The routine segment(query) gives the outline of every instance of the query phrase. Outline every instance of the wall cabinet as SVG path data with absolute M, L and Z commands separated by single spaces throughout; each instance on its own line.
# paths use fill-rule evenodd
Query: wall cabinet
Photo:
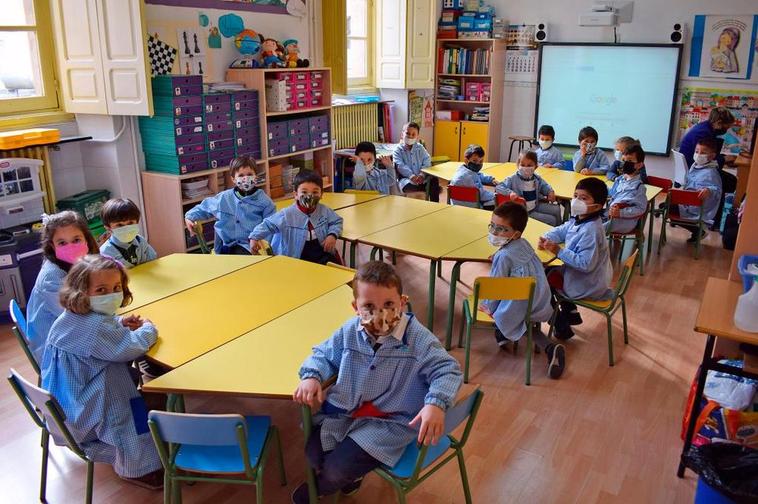
M 465 151 L 468 146 L 472 144 L 477 144 L 483 146 L 485 150 L 485 160 L 497 158 L 497 153 L 490 153 L 488 149 L 489 139 L 489 131 L 490 127 L 488 123 L 471 121 L 458 121 L 436 120 L 434 130 L 434 156 L 447 156 L 452 160 L 462 160 Z

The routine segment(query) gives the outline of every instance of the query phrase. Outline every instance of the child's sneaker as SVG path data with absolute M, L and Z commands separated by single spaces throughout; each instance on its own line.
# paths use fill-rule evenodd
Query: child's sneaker
M 121 478 L 128 482 L 146 489 L 155 490 L 159 490 L 163 488 L 164 480 L 164 470 L 162 469 L 157 470 L 137 478 Z
M 346 496 L 351 496 L 356 494 L 359 490 L 363 480 L 363 477 L 357 479 L 353 482 L 347 485 L 340 489 L 341 493 Z
M 697 231 L 696 231 L 692 233 L 690 238 L 688 240 L 687 238 L 687 243 L 695 243 L 697 240 Z M 700 237 L 701 240 L 706 237 L 707 233 L 707 231 L 702 229 Z
M 545 349 L 548 362 L 548 367 L 547 374 L 552 379 L 559 379 L 563 372 L 565 367 L 565 347 L 561 344 L 550 344 Z
M 496 341 L 501 350 L 507 350 L 507 346 L 509 341 L 502 333 L 499 329 L 495 328 L 494 335 Z
M 573 303 L 565 301 L 562 301 L 560 305 L 560 309 L 563 313 L 569 325 L 581 325 L 583 321 L 579 312 L 578 311 L 577 306 Z
M 292 504 L 307 504 L 310 502 L 309 495 L 309 491 L 307 482 L 303 482 L 292 492 L 291 496 L 291 500 Z

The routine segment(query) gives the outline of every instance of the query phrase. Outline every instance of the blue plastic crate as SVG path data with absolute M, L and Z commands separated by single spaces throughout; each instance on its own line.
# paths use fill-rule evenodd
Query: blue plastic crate
M 758 264 L 758 255 L 744 255 L 739 258 L 738 264 L 738 270 L 742 278 L 743 282 L 744 292 L 748 292 L 752 286 L 754 281 L 754 276 L 748 273 L 747 269 L 750 264 Z
M 699 477 L 693 504 L 735 504 L 735 502 L 717 490 L 706 483 Z

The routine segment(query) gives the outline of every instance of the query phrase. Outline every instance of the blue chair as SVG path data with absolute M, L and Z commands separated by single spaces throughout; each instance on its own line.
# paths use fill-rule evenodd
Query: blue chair
M 58 443 L 66 446 L 79 457 L 87 463 L 87 476 L 85 502 L 88 504 L 92 503 L 94 461 L 88 458 L 73 437 L 65 423 L 65 414 L 55 398 L 49 392 L 38 387 L 27 381 L 12 368 L 7 380 L 16 393 L 34 422 L 42 429 L 42 457 L 40 487 L 40 502 L 46 502 L 46 488 L 47 466 L 49 451 L 49 441 L 51 434 Z
M 9 304 L 9 311 L 14 325 L 11 330 L 16 337 L 27 358 L 38 376 L 38 386 L 40 382 L 40 369 L 39 364 L 31 351 L 29 347 L 28 340 L 27 323 L 23 312 L 16 300 L 12 299 Z
M 562 164 L 561 170 L 568 171 L 574 171 L 573 158 L 566 159 L 564 156 L 564 160 Z
M 234 414 L 192 414 L 155 411 L 149 412 L 148 425 L 165 470 L 164 489 L 164 503 L 181 503 L 181 481 L 196 481 L 256 485 L 256 503 L 263 503 L 263 475 L 271 442 L 275 443 L 278 454 L 281 484 L 287 485 L 278 430 L 272 424 L 269 416 L 245 416 Z

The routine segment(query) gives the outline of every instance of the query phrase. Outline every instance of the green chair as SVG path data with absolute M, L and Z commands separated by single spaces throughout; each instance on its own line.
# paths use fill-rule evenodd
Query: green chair
M 12 299 L 9 304 L 9 312 L 14 325 L 11 330 L 15 336 L 31 365 L 38 377 L 37 384 L 40 385 L 40 369 L 39 364 L 29 347 L 28 340 L 27 323 L 23 312 L 16 300 Z
M 181 483 L 195 481 L 252 485 L 256 486 L 256 503 L 263 504 L 263 476 L 272 441 L 277 447 L 281 484 L 287 485 L 278 430 L 272 424 L 269 416 L 245 416 L 234 414 L 189 414 L 152 410 L 148 417 L 148 425 L 164 468 L 164 504 L 181 503 Z
M 694 254 L 694 258 L 698 260 L 700 251 L 701 239 L 701 235 L 705 228 L 703 201 L 698 198 L 698 191 L 675 189 L 668 190 L 664 213 L 659 238 L 657 253 L 660 254 L 661 247 L 666 244 L 667 240 L 666 231 L 666 224 L 669 223 L 673 225 L 677 224 L 690 226 L 695 225 L 697 228 Z M 699 214 L 696 220 L 681 217 L 678 209 L 678 205 L 694 206 L 699 208 Z
M 526 367 L 525 384 L 530 386 L 530 376 L 533 351 L 531 313 L 536 282 L 533 277 L 516 278 L 512 277 L 480 277 L 475 279 L 473 294 L 463 301 L 463 319 L 459 335 L 458 348 L 463 346 L 462 342 L 465 326 L 465 353 L 464 382 L 468 383 L 469 375 L 471 340 L 471 333 L 474 325 L 492 328 L 496 325 L 491 317 L 478 309 L 479 303 L 482 299 L 514 301 L 518 300 L 527 301 L 527 306 L 525 319 L 527 340 L 526 351 Z M 515 351 L 518 346 L 514 346 Z
M 30 383 L 12 368 L 8 377 L 8 381 L 18 396 L 32 419 L 42 431 L 42 456 L 40 486 L 40 502 L 46 502 L 46 490 L 47 468 L 49 453 L 49 443 L 51 434 L 61 444 L 66 446 L 79 457 L 87 463 L 87 474 L 85 503 L 92 503 L 94 462 L 87 456 L 74 439 L 65 423 L 65 414 L 55 398 L 49 392 Z
M 381 466 L 374 470 L 376 474 L 390 483 L 394 487 L 399 504 L 405 504 L 407 494 L 429 478 L 442 467 L 452 460 L 457 458 L 466 503 L 471 504 L 472 500 L 465 464 L 463 451 L 475 421 L 484 393 L 477 387 L 471 387 L 468 393 L 460 394 L 453 406 L 448 409 L 445 415 L 445 435 L 436 445 L 420 446 L 415 440 L 408 445 L 400 459 L 393 467 Z M 308 479 L 311 503 L 318 502 L 316 486 L 316 476 L 309 464 L 306 468 Z M 310 436 L 312 426 L 311 411 L 308 406 L 302 406 L 303 421 L 306 443 Z M 459 438 L 452 434 L 465 420 L 465 426 Z M 340 494 L 338 491 L 333 498 L 335 504 L 339 501 Z
M 629 287 L 632 274 L 640 250 L 635 250 L 626 260 L 622 271 L 618 279 L 611 299 L 607 300 L 600 300 L 574 299 L 559 295 L 557 295 L 557 300 L 550 325 L 550 337 L 554 331 L 555 318 L 557 317 L 559 304 L 562 301 L 568 301 L 580 306 L 602 314 L 606 317 L 607 326 L 608 352 L 609 366 L 614 366 L 613 340 L 612 337 L 612 317 L 620 307 L 622 312 L 624 343 L 628 345 L 628 332 L 625 299 L 625 295 Z
M 641 251 L 639 252 L 644 255 L 645 233 L 645 225 L 648 213 L 647 210 L 644 214 L 638 217 L 633 217 L 637 219 L 637 224 L 634 229 L 626 233 L 616 232 L 609 232 L 607 235 L 608 238 L 609 250 L 614 240 L 620 242 L 619 258 L 618 261 L 621 262 L 625 243 L 629 240 L 633 240 L 633 250 Z M 640 276 L 644 276 L 644 258 L 641 257 L 638 263 L 640 272 Z

